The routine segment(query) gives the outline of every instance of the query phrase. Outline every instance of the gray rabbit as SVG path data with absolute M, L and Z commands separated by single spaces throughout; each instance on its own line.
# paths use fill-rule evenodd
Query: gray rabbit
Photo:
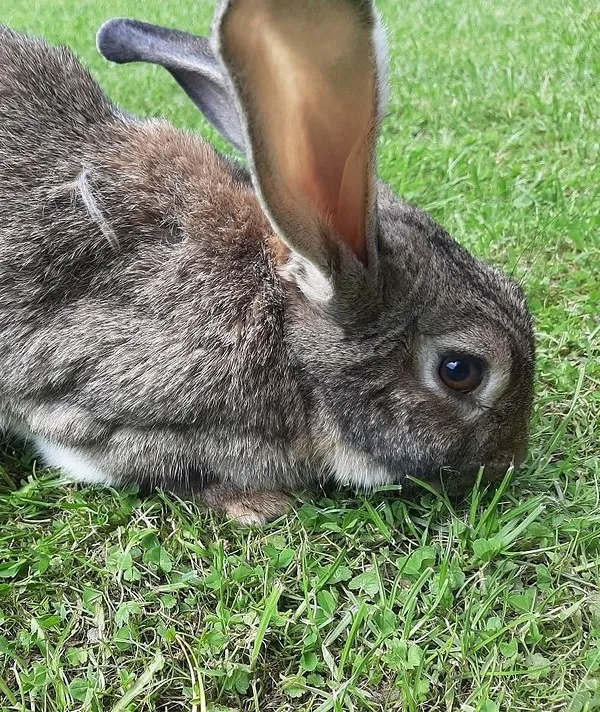
M 160 121 L 132 119 L 114 106 L 70 51 L 2 28 L 0 32 L 0 422 L 33 442 L 45 462 L 81 481 L 116 484 L 131 482 L 193 495 L 240 522 L 264 522 L 286 511 L 289 495 L 325 479 L 367 488 L 419 478 L 460 493 L 472 484 L 482 464 L 490 481 L 524 457 L 533 390 L 534 344 L 531 319 L 522 292 L 512 280 L 471 256 L 423 212 L 402 202 L 375 175 L 375 142 L 386 104 L 385 40 L 377 14 L 370 0 L 229 0 L 218 10 L 213 41 L 131 20 L 112 20 L 99 31 L 99 50 L 114 62 L 147 61 L 166 66 L 217 129 L 248 157 L 249 171 L 213 150 L 205 141 Z

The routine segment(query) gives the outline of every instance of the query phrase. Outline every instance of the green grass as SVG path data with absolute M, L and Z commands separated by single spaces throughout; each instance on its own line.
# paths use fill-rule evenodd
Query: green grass
M 392 32 L 392 99 L 380 146 L 380 172 L 399 192 L 429 211 L 470 249 L 513 272 L 525 284 L 537 322 L 540 361 L 529 465 L 495 495 L 476 492 L 460 510 L 429 493 L 410 503 L 389 492 L 364 497 L 346 493 L 308 505 L 264 530 L 240 530 L 191 504 L 163 494 L 141 500 L 135 491 L 119 492 L 71 487 L 7 441 L 0 449 L 0 711 L 222 711 L 460 710 L 466 712 L 600 710 L 600 467 L 599 463 L 600 145 L 600 6 L 597 0 L 412 0 L 386 0 L 379 3 Z M 164 70 L 110 65 L 96 55 L 93 35 L 104 18 L 129 15 L 196 31 L 207 31 L 212 9 L 209 2 L 109 0 L 0 0 L 0 20 L 75 47 L 113 98 L 129 110 L 144 115 L 159 114 L 216 138 Z

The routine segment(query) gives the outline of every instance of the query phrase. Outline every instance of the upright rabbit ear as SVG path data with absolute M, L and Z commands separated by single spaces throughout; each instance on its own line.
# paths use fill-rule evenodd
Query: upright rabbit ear
M 376 230 L 374 149 L 382 97 L 381 32 L 371 0 L 229 0 L 223 7 L 217 25 L 220 56 L 231 78 L 245 121 L 247 152 L 263 205 L 276 230 L 291 248 L 312 262 L 323 274 L 329 274 L 340 253 L 340 244 L 345 244 L 362 264 L 367 265 Z
M 100 52 L 105 58 L 116 63 L 147 62 L 161 65 L 169 71 L 207 118 L 226 140 L 239 150 L 244 151 L 243 130 L 229 82 L 212 50 L 208 39 L 183 32 L 129 19 L 114 19 L 105 23 L 100 29 L 97 36 L 97 45 Z

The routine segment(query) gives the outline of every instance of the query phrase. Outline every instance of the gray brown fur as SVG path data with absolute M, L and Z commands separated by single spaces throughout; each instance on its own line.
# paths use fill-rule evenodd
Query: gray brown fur
M 212 504 L 219 505 L 213 488 L 221 483 L 240 491 L 300 489 L 330 474 L 330 452 L 340 442 L 402 482 L 409 474 L 437 481 L 441 467 L 450 467 L 470 482 L 480 464 L 488 464 L 491 474 L 523 456 L 532 396 L 534 349 L 530 317 L 521 290 L 508 278 L 473 258 L 422 212 L 400 201 L 381 183 L 378 188 L 377 278 L 368 283 L 348 281 L 327 305 L 312 303 L 282 271 L 290 252 L 273 231 L 256 198 L 249 175 L 234 162 L 219 155 L 201 138 L 178 131 L 163 121 L 130 120 L 114 107 L 70 51 L 2 29 L 0 33 L 0 419 L 13 428 L 89 454 L 113 483 L 132 481 L 197 495 L 210 483 Z M 454 396 L 435 395 L 421 381 L 416 355 L 426 340 L 457 331 L 470 336 L 474 350 L 492 355 L 497 351 L 510 368 L 509 383 L 493 406 L 468 419 Z M 89 212 L 81 193 L 82 179 L 103 219 Z

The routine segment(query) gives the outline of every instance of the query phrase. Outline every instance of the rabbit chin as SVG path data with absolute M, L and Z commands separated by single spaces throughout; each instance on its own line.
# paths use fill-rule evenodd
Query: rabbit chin
M 362 453 L 347 445 L 338 444 L 335 448 L 326 458 L 329 469 L 336 481 L 343 486 L 350 486 L 362 489 L 369 489 L 374 487 L 396 483 L 397 479 L 385 468 Z
M 350 446 L 338 443 L 332 451 L 325 456 L 329 472 L 338 484 L 367 490 L 386 485 L 400 485 L 409 494 L 419 491 L 418 480 L 426 482 L 435 489 L 443 489 L 449 496 L 459 498 L 465 496 L 477 480 L 482 464 L 470 464 L 462 463 L 459 468 L 433 464 L 401 468 L 402 475 L 387 469 L 385 466 Z M 522 458 L 514 455 L 503 461 L 489 462 L 483 466 L 483 481 L 485 485 L 493 485 L 499 482 L 509 469 L 518 467 Z
M 32 440 L 47 466 L 61 470 L 71 479 L 88 484 L 110 485 L 112 481 L 111 477 L 101 471 L 87 453 L 76 448 L 71 448 L 58 445 L 38 436 L 33 436 Z

